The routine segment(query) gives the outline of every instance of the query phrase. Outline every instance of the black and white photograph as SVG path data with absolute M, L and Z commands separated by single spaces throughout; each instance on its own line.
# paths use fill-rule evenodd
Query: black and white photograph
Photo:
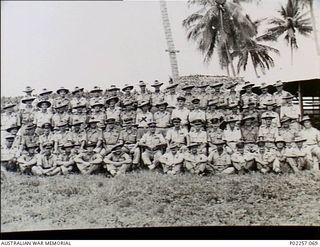
M 283 226 L 320 227 L 320 0 L 231 0 L 139 1 L 125 0 L 121 1 L 1 1 L 1 233 L 93 229 L 146 229 L 167 227 L 258 226 Z

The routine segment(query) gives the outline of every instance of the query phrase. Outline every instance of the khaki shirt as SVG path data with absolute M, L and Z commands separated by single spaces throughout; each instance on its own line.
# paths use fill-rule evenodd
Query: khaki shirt
M 171 116 L 170 112 L 166 111 L 162 112 L 160 111 L 156 111 L 158 112 L 155 112 L 153 116 L 154 120 L 157 124 L 157 127 L 160 128 L 167 128 L 169 126 L 170 122 Z
M 119 130 L 115 128 L 111 130 L 112 129 L 107 128 L 107 129 L 104 133 L 103 131 L 103 135 L 104 143 L 107 145 L 114 145 L 119 142 L 120 136 L 120 132 Z
M 38 166 L 42 167 L 40 168 L 48 169 L 56 166 L 56 162 L 57 156 L 54 154 L 49 155 L 51 156 L 46 156 L 42 154 L 40 154 L 39 156 L 38 154 L 37 165 Z
M 195 143 L 206 144 L 207 142 L 207 134 L 206 132 L 201 130 L 198 132 L 194 130 L 192 132 L 191 130 L 188 134 L 189 139 L 190 143 Z
M 313 127 L 312 127 L 308 129 L 304 128 L 300 131 L 300 136 L 301 136 L 307 139 L 305 143 L 305 144 L 310 145 L 320 145 L 320 131 L 317 129 Z
M 52 123 L 54 127 L 57 127 L 61 122 L 65 122 L 69 124 L 70 122 L 70 114 L 69 114 L 66 112 L 65 112 L 62 114 L 55 113 L 52 117 Z
M 257 127 L 253 125 L 249 126 L 242 126 L 241 129 L 242 136 L 244 140 L 245 141 L 250 142 L 254 142 L 254 144 L 257 140 L 258 136 L 258 127 Z
M 93 129 L 89 128 L 88 130 L 87 128 L 86 134 L 88 143 L 89 142 L 98 142 L 98 141 L 103 139 L 102 131 L 98 129 Z
M 105 114 L 106 114 L 106 118 L 108 119 L 110 118 L 114 118 L 116 122 L 119 122 L 120 120 L 120 112 L 121 112 L 119 108 L 117 107 L 113 108 L 115 109 L 107 108 Z
M 219 152 L 217 150 L 213 151 L 209 156 L 209 161 L 214 167 L 214 169 L 220 172 L 222 171 L 231 165 L 231 157 L 229 153 L 224 149 L 222 153 L 220 155 Z
M 275 140 L 278 135 L 278 129 L 277 127 L 269 126 L 271 127 L 264 126 L 266 125 L 261 125 L 259 128 L 258 137 L 263 137 L 264 140 L 271 140 L 275 141 Z
M 192 110 L 191 110 L 188 117 L 189 122 L 191 123 L 195 120 L 200 119 L 204 122 L 206 121 L 206 116 L 205 111 L 199 109 L 195 110 L 196 109 Z
M 189 118 L 190 110 L 185 107 L 181 108 L 183 109 L 179 109 L 177 108 L 173 110 L 171 115 L 171 119 L 178 117 L 181 119 L 181 125 L 187 125 L 189 120 L 188 120 Z
M 135 128 L 133 128 L 129 130 L 127 129 L 123 129 L 120 133 L 119 141 L 120 140 L 121 140 L 125 143 L 123 144 L 135 144 L 137 141 L 137 129 Z
M 140 144 L 143 144 L 149 147 L 149 148 L 153 148 L 158 145 L 165 144 L 166 144 L 166 142 L 162 134 L 157 133 L 153 134 L 151 134 L 148 130 L 148 132 L 144 134 L 140 140 Z
M 170 143 L 186 144 L 186 138 L 188 134 L 188 132 L 185 128 L 181 128 L 181 126 L 177 131 L 174 126 L 167 131 L 166 138 L 166 140 Z
M 153 122 L 153 116 L 151 112 L 148 112 L 144 113 L 141 111 L 140 110 L 137 114 L 136 119 L 136 123 L 138 126 L 139 127 L 148 127 L 148 122 L 149 124 L 152 120 Z

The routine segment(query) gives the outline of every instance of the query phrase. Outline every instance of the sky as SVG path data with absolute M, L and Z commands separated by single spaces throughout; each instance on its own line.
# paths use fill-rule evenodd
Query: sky
M 22 90 L 27 86 L 32 86 L 37 94 L 44 88 L 55 90 L 62 86 L 72 89 L 76 86 L 84 87 L 89 90 L 95 86 L 99 86 L 106 90 L 112 84 L 116 84 L 121 87 L 126 83 L 136 85 L 140 79 L 148 83 L 158 80 L 167 83 L 171 72 L 164 33 L 158 1 L 130 1 L 119 2 L 111 1 L 1 1 L 1 96 L 23 95 Z M 280 79 L 285 81 L 320 77 L 320 57 L 316 55 L 314 42 L 313 35 L 307 38 L 298 36 L 299 49 L 294 53 L 294 66 L 290 62 L 290 50 L 283 39 L 270 45 L 280 50 L 281 56 L 273 55 L 276 66 L 264 75 L 260 72 L 260 78 L 257 78 L 250 65 L 246 72 L 240 73 L 241 77 L 259 83 L 263 82 L 272 83 Z M 209 64 L 203 64 L 203 55 L 196 49 L 196 44 L 187 40 L 185 30 L 182 26 L 182 21 L 197 8 L 188 8 L 187 1 L 167 1 L 170 22 L 176 48 L 180 51 L 177 56 L 180 75 L 204 74 L 209 75 L 226 75 L 226 72 L 221 70 L 216 55 Z M 274 16 L 278 16 L 276 10 L 287 0 L 269 0 L 263 1 L 258 4 L 243 4 L 245 11 L 254 19 Z M 318 28 L 320 31 L 320 1 L 316 1 L 315 10 Z

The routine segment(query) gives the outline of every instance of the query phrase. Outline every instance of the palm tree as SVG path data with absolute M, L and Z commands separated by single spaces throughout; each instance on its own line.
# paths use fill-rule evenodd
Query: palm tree
M 254 25 L 248 16 L 244 14 L 240 4 L 232 2 L 225 2 L 222 0 L 189 0 L 189 5 L 197 5 L 201 6 L 201 9 L 187 17 L 183 22 L 183 26 L 187 31 L 187 38 L 194 41 L 198 44 L 198 48 L 204 55 L 204 61 L 208 63 L 211 59 L 215 49 L 218 49 L 218 53 L 221 67 L 227 69 L 229 75 L 229 65 L 232 71 L 232 75 L 236 76 L 235 70 L 233 64 L 231 53 L 232 50 L 239 50 L 238 41 L 247 37 L 253 36 L 256 31 Z
M 272 47 L 258 43 L 260 41 L 265 37 L 264 35 L 256 37 L 249 37 L 242 41 L 240 41 L 240 49 L 233 52 L 232 55 L 234 57 L 238 57 L 237 70 L 238 75 L 242 67 L 243 71 L 247 70 L 246 69 L 249 57 L 250 57 L 256 75 L 259 79 L 259 76 L 257 72 L 257 68 L 260 67 L 264 75 L 266 67 L 268 69 L 274 66 L 274 62 L 273 58 L 269 55 L 269 51 L 277 54 L 278 56 L 280 51 Z M 266 19 L 261 19 L 263 20 L 258 20 L 254 22 L 257 31 L 260 24 Z M 268 36 L 269 40 L 273 37 L 269 37 Z
M 301 8 L 299 4 L 298 5 L 298 0 L 288 0 L 286 6 L 281 6 L 281 9 L 277 12 L 279 12 L 282 18 L 272 18 L 269 23 L 274 27 L 268 28 L 266 35 L 261 39 L 266 40 L 277 40 L 281 35 L 285 34 L 285 39 L 290 47 L 291 51 L 291 64 L 293 64 L 293 50 L 298 48 L 297 41 L 296 32 L 304 36 L 308 36 L 312 32 L 312 28 L 310 25 L 310 19 L 305 16 L 309 13 L 301 13 Z
M 310 10 L 310 13 L 312 22 L 312 26 L 314 35 L 315 44 L 318 56 L 320 56 L 320 48 L 318 38 L 317 30 L 316 25 L 316 21 L 314 13 L 314 9 L 313 7 L 314 1 L 312 0 L 301 0 L 302 6 L 303 7 L 308 6 Z

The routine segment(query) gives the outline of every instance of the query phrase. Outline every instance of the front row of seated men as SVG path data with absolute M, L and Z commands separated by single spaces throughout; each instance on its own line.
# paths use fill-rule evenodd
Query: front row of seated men
M 60 146 L 61 152 L 55 154 L 53 142 L 45 142 L 38 154 L 39 145 L 35 143 L 27 143 L 25 151 L 18 158 L 8 152 L 3 152 L 0 163 L 8 170 L 17 170 L 24 174 L 50 176 L 73 173 L 90 174 L 105 172 L 110 175 L 114 176 L 134 170 L 146 169 L 159 171 L 168 174 L 188 173 L 201 175 L 214 174 L 244 174 L 253 171 L 264 173 L 295 173 L 302 170 L 312 169 L 313 165 L 312 153 L 308 145 L 304 145 L 306 138 L 297 135 L 294 140 L 295 145 L 287 147 L 284 138 L 279 135 L 272 145 L 266 145 L 265 141 L 260 140 L 255 143 L 257 150 L 247 149 L 247 144 L 241 141 L 236 143 L 235 147 L 229 146 L 225 140 L 217 139 L 207 155 L 202 144 L 198 143 L 191 143 L 182 146 L 178 139 L 168 145 L 162 134 L 156 132 L 156 123 L 152 121 L 149 125 L 149 131 L 144 134 L 138 143 L 132 144 L 123 142 L 115 145 L 108 151 L 97 149 L 96 142 L 86 142 L 82 148 L 69 141 Z M 6 139 L 6 147 L 9 151 L 14 141 L 14 136 L 8 135 Z

